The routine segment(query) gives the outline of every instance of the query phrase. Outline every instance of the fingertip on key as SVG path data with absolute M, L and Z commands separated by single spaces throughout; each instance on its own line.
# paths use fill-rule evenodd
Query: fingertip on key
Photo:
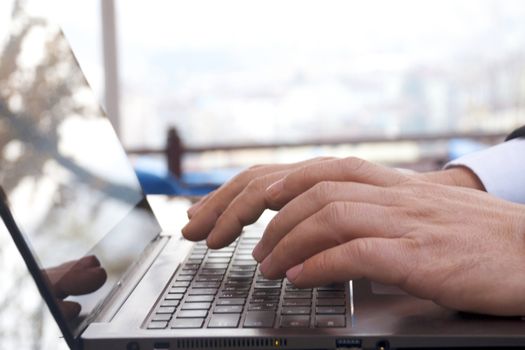
M 252 255 L 255 260 L 260 263 L 263 257 L 262 252 L 263 254 L 263 248 L 260 242 L 255 247 L 252 252 Z
M 287 270 L 286 275 L 287 279 L 293 283 L 297 278 L 299 276 L 303 269 L 303 264 L 301 263 Z

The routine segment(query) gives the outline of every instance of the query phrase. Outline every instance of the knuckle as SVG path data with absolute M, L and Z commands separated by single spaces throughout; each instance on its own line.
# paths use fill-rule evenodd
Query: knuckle
M 328 273 L 332 271 L 331 266 L 332 259 L 330 254 L 320 254 L 315 260 L 314 268 L 318 271 L 323 273 Z
M 245 188 L 245 190 L 244 191 L 250 194 L 252 194 L 255 192 L 259 192 L 266 187 L 264 186 L 265 182 L 263 178 L 255 178 L 251 180 L 250 180 Z
M 346 254 L 354 256 L 357 260 L 364 261 L 366 261 L 367 257 L 372 253 L 373 249 L 373 248 L 369 241 L 365 239 L 360 239 L 353 241 L 353 244 L 352 244 L 344 246 L 347 248 Z
M 323 207 L 319 217 L 320 221 L 321 225 L 333 226 L 331 227 L 336 226 L 339 222 L 344 216 L 346 204 L 345 203 L 339 202 L 332 202 Z
M 317 203 L 322 203 L 326 200 L 327 195 L 333 191 L 334 184 L 330 182 L 326 181 L 322 181 L 313 186 L 309 191 L 310 197 L 311 200 Z
M 351 171 L 357 171 L 362 169 L 367 163 L 367 161 L 357 157 L 352 156 L 343 159 L 343 163 L 344 167 Z

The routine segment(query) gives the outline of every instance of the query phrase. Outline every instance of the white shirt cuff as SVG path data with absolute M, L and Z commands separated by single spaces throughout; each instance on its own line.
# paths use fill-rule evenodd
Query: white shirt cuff
M 525 204 L 525 138 L 514 139 L 487 149 L 469 154 L 452 161 L 446 164 L 444 168 L 450 168 L 456 166 L 465 166 L 474 172 L 483 184 L 487 192 L 497 197 L 513 202 Z

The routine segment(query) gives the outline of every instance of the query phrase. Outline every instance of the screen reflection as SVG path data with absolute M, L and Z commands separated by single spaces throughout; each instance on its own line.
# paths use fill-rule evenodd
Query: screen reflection
M 87 316 L 96 310 L 151 240 L 161 231 L 145 199 L 134 172 L 109 122 L 100 109 L 61 31 L 43 20 L 29 17 L 19 13 L 12 23 L 13 32 L 0 53 L 0 185 L 4 190 L 9 208 L 48 281 L 58 304 L 72 331 L 77 334 Z

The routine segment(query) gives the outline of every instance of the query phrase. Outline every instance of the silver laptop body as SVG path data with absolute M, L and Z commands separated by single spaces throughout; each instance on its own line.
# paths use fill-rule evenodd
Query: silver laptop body
M 251 250 L 264 228 L 264 220 L 248 227 L 236 243 L 219 251 L 208 250 L 203 243 L 196 244 L 183 240 L 179 232 L 163 232 L 150 208 L 124 152 L 108 121 L 99 107 L 61 31 L 41 19 L 26 18 L 14 24 L 11 38 L 5 47 L 0 73 L 0 185 L 2 195 L 0 214 L 69 346 L 75 349 L 329 349 L 355 348 L 378 349 L 440 347 L 496 347 L 525 345 L 525 322 L 518 318 L 495 318 L 463 314 L 363 281 L 299 290 L 286 281 L 268 281 L 258 273 L 256 264 L 251 258 Z M 60 292 L 73 281 L 77 290 L 72 297 Z M 27 58 L 7 61 L 8 56 Z

